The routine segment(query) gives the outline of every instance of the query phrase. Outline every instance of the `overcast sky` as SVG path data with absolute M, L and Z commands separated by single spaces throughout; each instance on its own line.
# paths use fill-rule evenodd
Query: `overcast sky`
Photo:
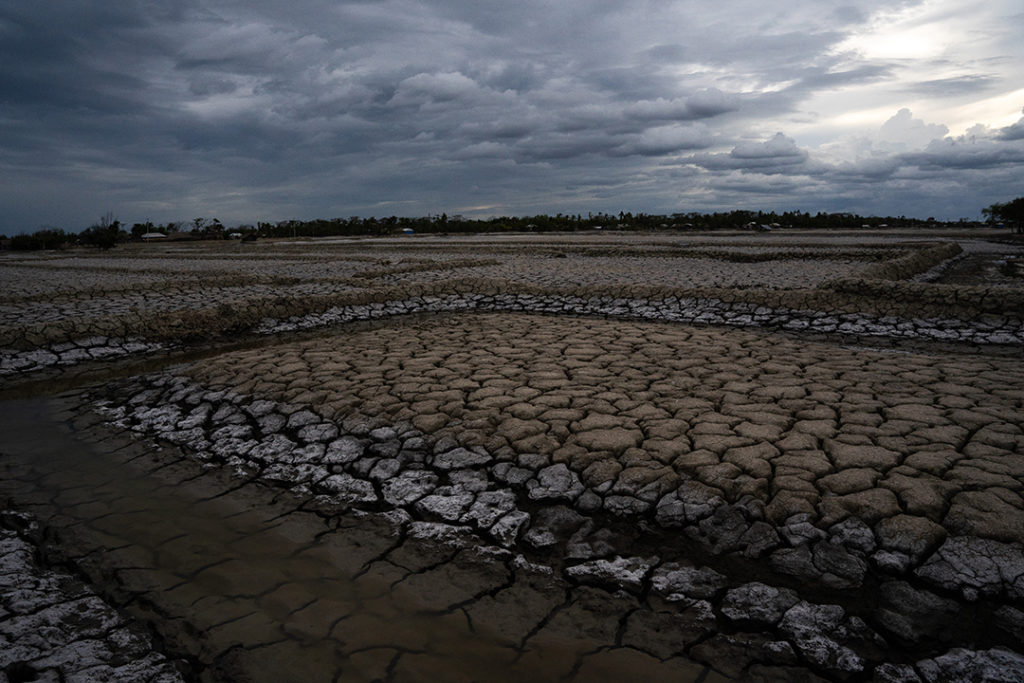
M 709 0 L 630 2 L 599 0 L 352 1 L 324 0 L 48 0 L 41 2 L 1 0 L 0 5 L 0 232 L 11 234 L 50 225 L 78 230 L 109 211 L 125 223 L 218 217 L 224 224 L 314 217 L 456 214 L 478 217 L 554 212 L 641 211 L 653 213 L 731 209 L 834 211 L 941 218 L 978 217 L 983 206 L 1024 195 L 1024 7 L 1019 0 L 849 0 Z

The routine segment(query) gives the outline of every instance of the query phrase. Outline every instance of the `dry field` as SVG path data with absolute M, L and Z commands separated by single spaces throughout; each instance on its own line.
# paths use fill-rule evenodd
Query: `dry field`
M 1022 251 L 992 233 L 776 233 L 768 235 L 523 235 L 132 245 L 112 251 L 0 256 L 0 397 L 4 400 L 0 487 L 9 508 L 0 521 L 0 572 L 7 592 L 0 603 L 0 668 L 11 681 L 44 676 L 101 680 L 540 680 L 865 680 L 892 681 L 1021 680 L 1024 669 L 1024 284 L 999 264 Z

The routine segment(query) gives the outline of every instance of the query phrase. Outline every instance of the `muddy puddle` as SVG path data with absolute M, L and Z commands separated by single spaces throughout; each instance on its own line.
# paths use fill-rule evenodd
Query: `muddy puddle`
M 620 618 L 591 611 L 589 598 L 545 575 L 471 544 L 453 548 L 401 533 L 381 514 L 329 514 L 255 484 L 243 482 L 218 469 L 206 470 L 170 451 L 76 420 L 75 398 L 27 399 L 0 403 L 0 497 L 9 506 L 34 514 L 47 531 L 47 560 L 86 576 L 111 603 L 150 625 L 167 653 L 190 661 L 196 681 L 349 681 L 638 680 L 711 681 L 722 677 L 681 656 L 658 659 L 622 642 Z

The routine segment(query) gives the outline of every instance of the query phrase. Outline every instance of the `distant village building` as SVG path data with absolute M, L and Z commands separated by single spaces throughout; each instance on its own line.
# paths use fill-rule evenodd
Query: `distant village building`
M 165 239 L 168 237 L 164 233 L 156 232 L 148 232 L 141 235 L 141 239 L 145 242 L 163 239 Z

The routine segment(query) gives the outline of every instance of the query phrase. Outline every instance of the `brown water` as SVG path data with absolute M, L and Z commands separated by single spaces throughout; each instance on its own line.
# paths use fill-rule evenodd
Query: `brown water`
M 609 606 L 594 608 L 595 590 L 569 589 L 558 581 L 467 550 L 448 550 L 435 543 L 395 537 L 391 525 L 379 516 L 323 516 L 297 509 L 302 502 L 250 483 L 244 486 L 220 470 L 204 471 L 178 454 L 101 429 L 72 427 L 71 400 L 29 399 L 0 403 L 0 496 L 15 508 L 34 513 L 55 535 L 58 550 L 125 611 L 152 624 L 172 654 L 190 657 L 203 681 L 390 681 L 613 680 L 690 681 L 723 680 L 701 665 L 678 656 L 661 660 L 622 644 L 621 615 L 636 607 L 636 598 L 608 596 Z

